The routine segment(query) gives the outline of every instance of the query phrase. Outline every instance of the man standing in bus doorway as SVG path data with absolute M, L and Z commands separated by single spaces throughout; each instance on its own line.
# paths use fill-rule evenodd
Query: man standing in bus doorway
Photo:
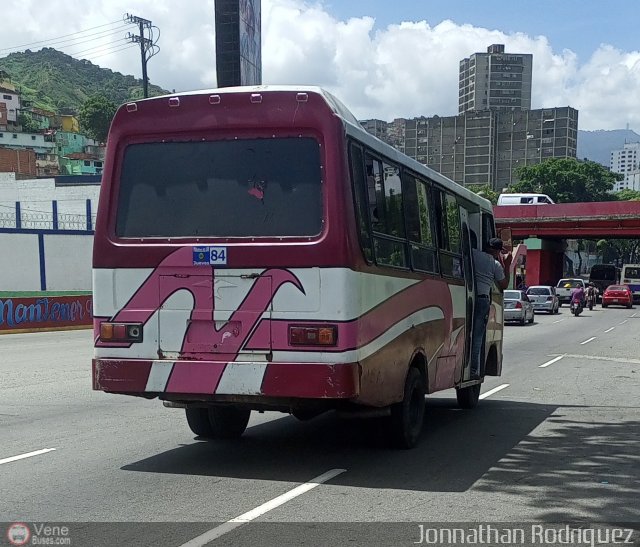
M 481 370 L 481 356 L 485 339 L 491 301 L 491 292 L 495 282 L 502 291 L 508 287 L 512 257 L 510 253 L 503 257 L 504 243 L 500 238 L 491 238 L 484 246 L 484 252 L 476 249 L 476 237 L 472 231 L 472 252 L 475 275 L 476 298 L 473 317 L 473 327 L 471 351 L 471 379 L 479 379 Z

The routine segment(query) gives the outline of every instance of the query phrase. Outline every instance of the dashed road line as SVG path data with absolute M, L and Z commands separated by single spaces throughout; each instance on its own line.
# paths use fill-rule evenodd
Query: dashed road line
M 600 356 L 589 355 L 571 354 L 565 354 L 565 357 L 570 358 L 581 360 L 587 360 L 606 361 L 622 363 L 640 364 L 640 359 L 626 358 L 620 358 Z
M 194 538 L 179 547 L 202 547 L 214 540 L 241 526 L 250 522 L 262 515 L 305 493 L 330 480 L 340 474 L 346 472 L 346 469 L 332 469 L 321 475 L 247 512 L 224 523 Z
M 565 318 L 561 319 L 558 320 L 552 322 L 554 323 L 558 323 L 561 322 L 565 320 Z
M 615 327 L 611 327 L 603 332 L 607 333 L 615 329 Z
M 57 450 L 54 448 L 47 448 L 23 454 L 2 459 L 0 459 L 0 464 L 3 464 L 12 462 L 27 458 L 32 457 L 46 453 Z
M 628 320 L 625 320 L 620 323 L 619 324 L 619 325 L 623 325 L 623 324 L 627 323 Z
M 580 345 L 583 345 L 588 343 L 594 340 L 595 339 L 596 339 L 595 335 L 594 337 L 592 337 L 580 343 Z
M 539 366 L 538 368 L 545 368 L 558 361 L 562 359 L 562 358 L 566 356 L 564 354 L 554 358 Z
M 484 399 L 492 395 L 497 392 L 509 387 L 510 384 L 502 384 L 484 393 L 479 396 L 479 399 Z

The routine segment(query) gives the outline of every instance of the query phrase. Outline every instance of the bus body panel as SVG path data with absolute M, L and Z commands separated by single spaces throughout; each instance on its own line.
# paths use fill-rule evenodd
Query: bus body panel
M 338 393 L 361 404 L 381 406 L 400 400 L 407 365 L 417 347 L 423 352 L 428 364 L 430 392 L 453 387 L 459 379 L 464 355 L 464 293 L 461 286 L 438 280 L 415 280 L 363 273 L 343 268 L 312 268 L 281 270 L 219 270 L 208 268 L 208 275 L 168 277 L 160 266 L 156 271 L 93 270 L 96 289 L 94 318 L 97 385 L 107 391 L 146 393 L 163 393 L 168 400 L 175 394 L 207 395 L 270 395 L 268 380 L 271 368 L 281 365 L 330 369 L 357 364 L 357 382 L 352 382 L 350 367 L 346 377 L 351 388 Z M 337 345 L 329 347 L 291 345 L 287 331 L 294 325 L 312 326 L 334 324 L 337 330 Z M 105 343 L 99 337 L 101 323 L 106 321 L 143 323 L 142 342 L 133 344 Z M 113 376 L 130 359 L 136 361 L 136 382 L 119 384 Z M 231 288 L 229 279 L 249 281 Z M 304 393 L 291 390 L 287 395 L 302 397 Z M 169 314 L 163 325 L 163 312 Z M 337 392 L 325 391 L 326 397 Z

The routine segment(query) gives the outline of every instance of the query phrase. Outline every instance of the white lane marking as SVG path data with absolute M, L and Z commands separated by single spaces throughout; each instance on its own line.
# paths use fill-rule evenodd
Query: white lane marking
M 564 319 L 560 319 L 558 320 L 552 322 L 554 323 L 558 323 L 563 321 L 566 319 L 562 318 Z
M 592 337 L 580 343 L 580 345 L 583 345 L 588 343 L 594 340 L 597 337 L 593 336 L 595 337 Z
M 493 394 L 506 388 L 511 384 L 502 384 L 484 393 L 479 396 L 479 399 L 483 399 L 488 397 Z
M 632 318 L 636 317 L 637 313 L 635 313 L 630 316 Z
M 619 324 L 619 325 L 623 325 L 623 324 L 627 323 L 628 320 L 625 320 L 620 323 Z
M 599 356 L 588 355 L 570 354 L 566 354 L 565 357 L 578 359 L 583 360 L 587 360 L 606 361 L 622 363 L 640 364 L 640 359 L 626 358 L 619 358 Z
M 607 333 L 615 329 L 615 327 L 612 327 L 604 331 L 604 333 Z
M 55 448 L 47 448 L 23 454 L 3 459 L 0 460 L 0 464 L 10 463 L 11 462 L 31 457 L 43 454 L 51 451 L 55 451 Z
M 346 469 L 332 469 L 308 482 L 301 485 L 259 506 L 212 529 L 180 546 L 181 547 L 201 547 L 229 532 L 236 528 L 245 524 L 291 500 L 315 488 L 321 484 L 330 480 L 340 474 L 346 472 Z
M 562 358 L 566 356 L 563 354 L 552 359 L 539 366 L 538 368 L 545 368 L 558 361 L 562 359 Z

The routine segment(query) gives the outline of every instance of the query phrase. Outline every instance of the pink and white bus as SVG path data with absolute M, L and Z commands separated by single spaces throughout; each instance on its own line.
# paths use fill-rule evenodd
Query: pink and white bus
M 95 235 L 93 261 L 95 349 L 93 363 L 93 386 L 95 390 L 163 400 L 166 406 L 185 408 L 188 425 L 201 437 L 233 438 L 244 433 L 251 410 L 283 410 L 303 420 L 331 409 L 362 414 L 383 414 L 391 437 L 399 446 L 410 447 L 416 444 L 422 428 L 426 394 L 455 387 L 460 406 L 471 408 L 477 403 L 483 375 L 500 375 L 502 358 L 502 302 L 498 292 L 492 302 L 480 381 L 469 378 L 470 335 L 475 296 L 470 246 L 496 235 L 490 203 L 370 135 L 335 97 L 315 87 L 263 86 L 221 89 L 159 97 L 123 105 L 116 113 L 109 136 Z

